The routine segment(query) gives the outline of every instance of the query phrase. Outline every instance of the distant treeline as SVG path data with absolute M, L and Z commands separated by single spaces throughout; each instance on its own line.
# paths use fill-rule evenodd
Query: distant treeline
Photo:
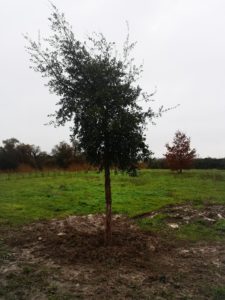
M 215 158 L 207 157 L 205 158 L 197 158 L 193 159 L 192 165 L 191 168 L 196 169 L 225 169 L 225 158 Z M 148 164 L 148 168 L 157 169 L 168 169 L 166 159 L 162 158 L 152 158 L 154 159 L 150 159 Z
M 19 142 L 16 138 L 11 138 L 6 140 L 2 141 L 3 146 L 0 147 L 0 171 L 26 171 L 50 169 L 60 168 L 61 169 L 85 169 L 90 166 L 87 166 L 84 154 L 78 150 L 77 143 L 75 142 L 71 145 L 65 142 L 61 142 L 53 148 L 50 154 L 46 152 L 41 150 L 39 146 L 32 145 Z
M 6 140 L 2 141 L 2 145 L 0 148 L 0 171 L 23 171 L 28 172 L 34 170 L 49 170 L 53 169 L 76 170 L 85 170 L 90 169 L 90 165 L 86 162 L 85 155 L 82 151 L 80 151 L 76 141 L 70 144 L 65 142 L 61 142 L 52 148 L 51 154 L 41 150 L 39 146 L 32 145 L 19 142 L 16 138 L 11 138 Z M 198 169 L 225 169 L 225 158 L 220 159 L 207 157 L 208 158 L 198 158 L 194 159 L 191 168 Z M 140 163 L 139 168 L 165 169 L 168 168 L 165 158 L 150 158 L 148 162 Z

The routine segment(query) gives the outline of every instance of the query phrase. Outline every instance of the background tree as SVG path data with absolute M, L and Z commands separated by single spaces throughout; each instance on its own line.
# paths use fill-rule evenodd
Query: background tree
M 46 153 L 45 151 L 41 151 L 41 148 L 39 146 L 31 145 L 30 146 L 31 153 L 30 154 L 32 159 L 32 163 L 35 168 L 41 170 L 49 164 L 49 161 L 51 161 L 51 156 Z
M 149 151 L 145 141 L 144 131 L 147 120 L 160 115 L 162 107 L 156 115 L 150 107 L 144 111 L 138 101 L 149 101 L 151 95 L 142 92 L 141 88 L 136 83 L 142 71 L 142 67 L 136 67 L 129 55 L 135 44 L 129 42 L 129 35 L 126 40 L 121 54 L 119 55 L 114 43 L 108 42 L 102 34 L 94 34 L 83 41 L 77 40 L 70 26 L 66 21 L 64 15 L 59 13 L 54 5 L 50 19 L 52 35 L 43 41 L 48 44 L 44 47 L 40 39 L 36 42 L 25 36 L 29 43 L 27 48 L 31 58 L 33 69 L 48 78 L 48 84 L 50 91 L 56 94 L 59 98 L 58 104 L 59 108 L 55 113 L 55 125 L 63 125 L 68 121 L 73 121 L 72 136 L 78 141 L 80 149 L 84 151 L 87 161 L 104 171 L 105 179 L 106 226 L 105 236 L 107 245 L 111 240 L 111 197 L 110 168 L 113 166 L 121 170 L 133 170 L 138 162 L 149 156 Z
M 74 154 L 73 149 L 70 145 L 65 142 L 60 142 L 59 144 L 55 146 L 52 150 L 52 155 L 54 160 L 58 166 L 62 168 L 66 168 L 73 162 Z
M 174 170 L 180 172 L 178 173 L 182 173 L 182 170 L 185 169 L 189 168 L 192 164 L 193 160 L 196 155 L 196 150 L 190 148 L 190 138 L 189 138 L 183 133 L 179 131 L 177 131 L 173 140 L 173 145 L 171 146 L 168 144 L 166 144 L 167 152 L 165 155 L 167 163 L 171 170 Z
M 16 149 L 18 154 L 19 162 L 20 164 L 24 164 L 29 165 L 33 167 L 34 167 L 34 163 L 32 157 L 32 145 L 21 143 L 17 145 Z
M 167 169 L 168 167 L 166 161 L 166 159 L 164 158 L 151 158 L 148 162 L 148 168 L 153 169 Z
M 30 166 L 31 168 L 38 169 L 42 169 L 47 163 L 50 159 L 51 157 L 45 152 L 41 151 L 40 147 L 38 146 L 28 144 L 20 143 L 17 139 L 13 138 L 11 138 L 6 140 L 2 141 L 3 146 L 1 147 L 0 148 L 0 170 L 16 171 L 22 165 Z
M 19 159 L 19 163 L 22 164 L 28 165 L 32 168 L 42 170 L 45 165 L 49 159 L 49 157 L 46 152 L 41 151 L 40 147 L 34 145 L 21 143 L 19 144 L 18 144 L 16 149 L 18 153 Z
M 3 145 L 3 147 L 0 147 L 0 169 L 5 170 L 16 170 L 19 164 L 19 158 L 17 150 L 17 146 L 19 143 L 19 141 L 15 138 L 9 138 L 11 139 L 4 140 L 2 141 Z
M 199 169 L 225 169 L 225 158 L 215 158 L 208 157 L 204 158 L 198 158 L 194 159 L 194 160 L 193 164 L 194 168 Z

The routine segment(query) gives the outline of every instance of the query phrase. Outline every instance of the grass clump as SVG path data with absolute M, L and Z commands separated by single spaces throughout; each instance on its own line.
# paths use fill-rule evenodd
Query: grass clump
M 212 299 L 215 300 L 224 300 L 225 298 L 225 286 L 221 287 L 214 288 L 212 293 L 213 293 Z
M 164 214 L 157 214 L 156 216 L 149 218 L 140 218 L 137 222 L 137 223 L 140 227 L 142 229 L 146 231 L 164 231 L 166 228 L 166 222 L 165 224 L 166 218 L 167 216 Z
M 187 224 L 180 227 L 175 234 L 177 238 L 187 240 L 193 241 L 193 242 L 201 240 L 206 241 L 211 241 L 220 240 L 221 238 L 219 235 L 215 234 L 215 231 L 213 227 L 209 227 L 203 224 L 199 223 L 190 223 L 192 224 Z

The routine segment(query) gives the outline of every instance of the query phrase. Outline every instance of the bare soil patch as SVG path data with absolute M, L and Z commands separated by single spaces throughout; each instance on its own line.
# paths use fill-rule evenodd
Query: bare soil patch
M 168 222 L 170 220 L 175 222 L 179 224 L 188 224 L 197 220 L 201 220 L 212 224 L 219 220 L 224 219 L 225 219 L 225 207 L 224 205 L 212 204 L 207 204 L 200 208 L 196 208 L 190 204 L 186 204 L 182 205 L 169 205 L 157 211 L 155 211 L 138 215 L 133 218 L 134 219 L 149 218 L 153 218 L 159 214 L 164 213 L 162 214 L 166 214 Z
M 54 220 L 34 223 L 21 229 L 2 232 L 4 241 L 9 248 L 11 255 L 2 260 L 0 272 L 0 298 L 5 299 L 215 299 L 211 288 L 225 286 L 225 245 L 221 243 L 192 243 L 183 241 L 171 240 L 166 237 L 160 237 L 155 233 L 141 231 L 132 220 L 118 215 L 113 217 L 113 244 L 109 247 L 104 247 L 104 220 L 102 215 L 90 215 L 86 216 L 72 216 L 62 220 Z M 175 217 L 179 210 L 179 206 L 168 208 Z M 222 216 L 224 212 L 220 209 Z M 189 217 L 189 210 L 186 210 Z

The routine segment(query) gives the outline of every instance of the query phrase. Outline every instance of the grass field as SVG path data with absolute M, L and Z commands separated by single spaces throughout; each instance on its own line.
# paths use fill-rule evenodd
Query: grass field
M 191 170 L 178 175 L 166 170 L 141 170 L 138 177 L 130 177 L 125 174 L 112 174 L 113 213 L 121 216 L 114 221 L 114 244 L 108 249 L 103 247 L 102 218 L 101 213 L 104 213 L 104 181 L 103 174 L 97 172 L 16 174 L 0 174 L 0 258 L 0 299 L 149 299 L 225 299 L 225 245 L 225 171 L 211 170 Z
M 65 217 L 71 215 L 80 215 L 100 213 L 104 212 L 104 181 L 103 174 L 91 171 L 93 172 L 84 172 L 72 173 L 66 172 L 57 174 L 53 173 L 27 174 L 14 174 L 7 176 L 1 174 L 0 181 L 0 224 L 16 225 L 28 223 L 38 220 L 42 220 Z M 192 170 L 181 174 L 173 174 L 167 170 L 144 170 L 140 172 L 138 177 L 131 177 L 125 174 L 112 174 L 113 213 L 118 214 L 124 214 L 130 217 L 160 209 L 167 205 L 189 203 L 196 207 L 201 207 L 205 204 L 225 204 L 225 171 L 212 170 L 208 171 L 198 171 Z M 225 228 L 225 222 L 220 220 L 212 227 L 204 226 L 204 224 L 197 222 L 182 226 L 178 232 L 178 236 L 195 240 L 199 238 L 219 238 L 218 234 L 218 228 L 221 229 Z M 152 219 L 142 219 L 137 222 L 145 230 L 156 230 L 165 229 L 165 214 L 161 214 Z
M 75 173 L 65 173 L 60 176 L 54 176 L 54 173 L 37 176 L 33 176 L 28 174 L 22 175 L 9 175 L 9 177 L 0 176 L 0 224 L 22 224 L 42 219 L 47 219 L 77 214 L 81 215 L 86 214 L 104 212 L 104 182 L 103 175 L 93 171 L 86 173 L 81 172 Z M 200 206 L 204 203 L 225 203 L 225 171 L 189 171 L 181 175 L 173 174 L 167 170 L 147 170 L 140 172 L 138 177 L 132 177 L 120 174 L 116 175 L 112 174 L 112 184 L 113 212 L 132 216 L 158 209 L 169 204 L 178 204 L 190 201 L 195 205 Z

